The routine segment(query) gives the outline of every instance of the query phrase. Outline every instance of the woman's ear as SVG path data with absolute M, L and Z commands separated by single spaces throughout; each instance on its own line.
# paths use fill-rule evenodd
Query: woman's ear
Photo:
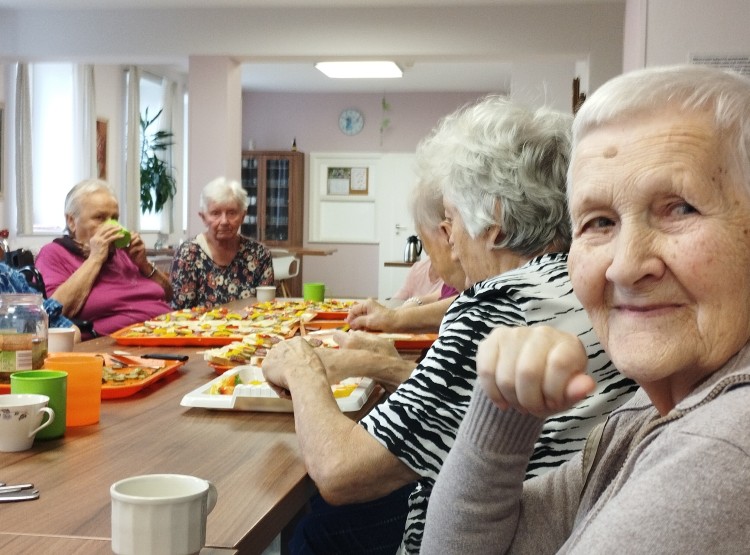
M 66 226 L 71 236 L 75 236 L 75 218 L 71 215 L 70 214 L 66 214 Z
M 495 247 L 505 239 L 505 235 L 502 231 L 500 226 L 496 224 L 492 224 L 486 228 L 484 232 L 487 249 L 490 250 L 494 249 Z

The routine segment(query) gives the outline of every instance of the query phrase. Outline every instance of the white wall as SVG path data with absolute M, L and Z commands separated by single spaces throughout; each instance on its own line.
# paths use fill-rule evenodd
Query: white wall
M 646 66 L 651 66 L 689 62 L 689 54 L 739 54 L 750 55 L 750 0 L 713 0 L 709 3 L 701 0 L 649 0 L 647 18 Z
M 383 115 L 380 94 L 326 94 L 260 93 L 244 92 L 243 97 L 243 146 L 252 138 L 257 150 L 288 150 L 295 136 L 299 150 L 308 154 L 312 152 L 414 152 L 417 144 L 441 118 L 461 106 L 483 96 L 485 92 L 441 93 L 409 93 L 387 94 L 386 98 L 391 107 L 388 113 L 391 123 L 381 140 L 379 129 Z M 314 248 L 335 248 L 338 252 L 327 257 L 311 256 L 303 258 L 302 280 L 325 282 L 331 295 L 350 297 L 378 296 L 378 277 L 382 265 L 378 244 L 310 244 L 308 240 L 310 167 L 306 156 L 305 182 L 304 231 L 305 245 Z M 365 119 L 364 129 L 357 136 L 346 136 L 338 128 L 338 116 L 342 110 L 352 106 L 362 109 Z
M 597 5 L 513 5 L 425 8 L 396 6 L 388 8 L 306 8 L 133 10 L 52 10 L 36 9 L 0 10 L 0 50 L 0 59 L 65 60 L 89 63 L 187 64 L 189 58 L 213 57 L 231 60 L 312 60 L 330 55 L 399 57 L 410 56 L 414 61 L 447 59 L 512 61 L 520 56 L 531 63 L 551 53 L 576 61 L 587 60 L 592 87 L 621 71 L 623 3 Z M 380 149 L 379 133 L 373 145 L 372 126 L 344 146 L 317 146 L 296 129 L 282 134 L 274 128 L 267 147 L 260 131 L 243 127 L 241 138 L 237 136 L 232 118 L 244 117 L 239 113 L 223 113 L 218 119 L 228 141 L 211 141 L 200 135 L 204 129 L 217 130 L 217 120 L 206 119 L 211 107 L 192 112 L 193 104 L 201 94 L 191 94 L 191 112 L 208 125 L 193 126 L 190 141 L 190 216 L 195 215 L 197 194 L 208 177 L 227 172 L 229 157 L 237 155 L 250 136 L 256 139 L 258 148 L 288 148 L 296 135 L 300 150 L 352 150 L 347 146 L 356 145 L 355 150 L 371 151 Z M 413 151 L 414 137 L 421 137 L 438 118 L 432 118 L 428 126 L 408 127 L 409 113 L 394 98 L 393 123 L 384 141 L 384 149 Z M 361 254 L 368 257 L 362 268 L 377 270 L 377 257 L 349 245 L 338 250 L 343 262 L 338 268 L 357 263 Z M 330 273 L 334 256 L 325 261 L 308 258 L 304 276 Z M 569 106 L 569 93 L 563 83 L 574 76 L 566 71 L 564 79 L 557 79 L 552 96 L 562 106 Z M 516 78 L 536 87 L 521 65 L 515 68 Z M 377 294 L 377 284 L 362 282 L 363 294 Z M 364 109 L 376 114 L 379 99 L 376 95 Z M 332 142 L 343 142 L 337 129 L 329 132 Z M 328 109 L 334 115 L 343 107 L 331 102 Z M 410 147 L 397 146 L 408 135 Z M 335 117 L 326 117 L 326 125 L 334 125 Z M 292 119 L 285 121 L 286 128 L 299 122 Z M 308 104 L 299 103 L 297 112 Z M 200 83 L 209 89 L 211 83 Z

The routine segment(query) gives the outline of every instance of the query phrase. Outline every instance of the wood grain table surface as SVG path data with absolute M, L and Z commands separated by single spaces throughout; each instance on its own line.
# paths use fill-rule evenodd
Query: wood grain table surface
M 10 484 L 31 482 L 41 491 L 39 500 L 0 504 L 0 547 L 13 546 L 17 552 L 99 553 L 100 542 L 109 547 L 111 513 L 109 487 L 114 482 L 133 475 L 157 473 L 189 474 L 212 481 L 218 489 L 218 501 L 207 522 L 207 548 L 220 549 L 216 553 L 261 553 L 304 507 L 314 489 L 300 457 L 292 413 L 244 412 L 180 407 L 182 396 L 217 376 L 203 359 L 201 348 L 146 347 L 118 346 L 109 336 L 82 343 L 75 348 L 80 351 L 105 352 L 121 349 L 137 354 L 156 352 L 187 354 L 191 359 L 175 373 L 129 397 L 102 401 L 100 422 L 96 425 L 68 428 L 64 437 L 56 440 L 36 441 L 31 450 L 17 453 L 0 453 L 0 481 Z M 383 391 L 377 388 L 363 408 L 349 416 L 359 419 L 379 401 Z M 76 539 L 69 551 L 61 546 Z M 59 541 L 60 549 L 46 549 Z

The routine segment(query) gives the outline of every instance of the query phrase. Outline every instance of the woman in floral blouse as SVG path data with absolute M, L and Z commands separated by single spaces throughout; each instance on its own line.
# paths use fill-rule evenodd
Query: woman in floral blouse
M 248 206 L 248 196 L 238 182 L 217 178 L 205 186 L 201 194 L 199 214 L 206 227 L 206 232 L 197 235 L 192 241 L 183 243 L 176 252 L 171 269 L 171 280 L 174 293 L 172 304 L 176 309 L 200 306 L 210 307 L 237 299 L 254 296 L 255 288 L 260 285 L 274 285 L 274 276 L 270 251 L 260 243 L 240 235 L 239 230 Z

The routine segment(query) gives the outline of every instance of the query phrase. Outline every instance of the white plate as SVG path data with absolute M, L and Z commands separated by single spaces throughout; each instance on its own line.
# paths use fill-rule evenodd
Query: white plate
M 234 368 L 225 372 L 216 378 L 185 395 L 181 402 L 181 406 L 225 410 L 275 412 L 293 412 L 293 406 L 290 400 L 280 398 L 264 380 L 261 369 L 257 366 L 243 365 Z M 336 401 L 343 412 L 357 411 L 364 405 L 374 387 L 374 382 L 368 378 L 351 378 L 340 382 L 344 384 L 358 383 L 356 389 L 346 397 L 337 398 Z M 235 386 L 233 395 L 210 394 L 212 386 L 239 373 L 242 384 Z M 263 383 L 256 385 L 249 385 L 250 381 L 258 381 Z

